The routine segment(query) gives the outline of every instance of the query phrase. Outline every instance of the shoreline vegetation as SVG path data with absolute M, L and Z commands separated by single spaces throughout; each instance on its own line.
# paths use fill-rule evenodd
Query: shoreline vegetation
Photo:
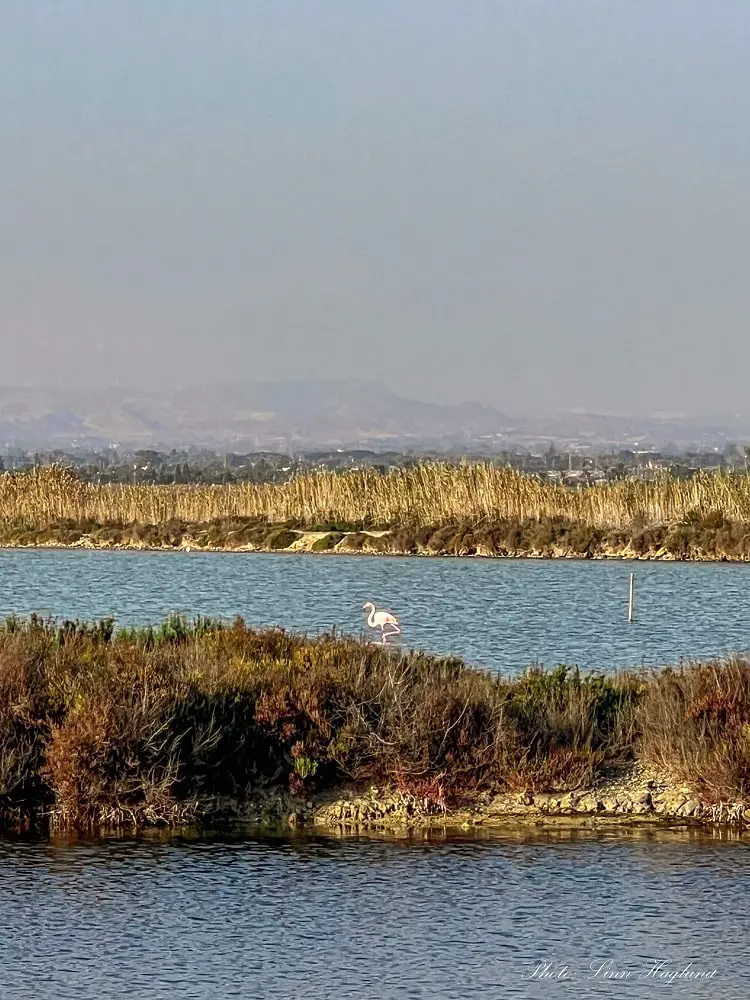
M 750 820 L 750 661 L 731 659 L 647 672 L 584 675 L 574 668 L 533 669 L 513 678 L 477 670 L 456 659 L 439 658 L 332 635 L 315 638 L 207 620 L 166 619 L 158 628 L 115 629 L 113 621 L 56 623 L 33 617 L 0 624 L 0 823 L 5 830 L 81 832 L 187 826 L 244 820 L 341 830 L 544 824 L 652 823 L 743 828 Z
M 735 561 L 750 561 L 750 476 L 738 473 L 699 473 L 686 481 L 662 475 L 650 482 L 632 480 L 577 488 L 545 483 L 512 469 L 482 464 L 449 465 L 433 463 L 384 473 L 369 469 L 337 473 L 326 471 L 307 473 L 282 484 L 208 486 L 100 485 L 83 482 L 65 469 L 49 468 L 0 475 L 0 546 L 229 551 L 275 551 L 333 553 L 374 553 L 502 557 L 614 558 Z

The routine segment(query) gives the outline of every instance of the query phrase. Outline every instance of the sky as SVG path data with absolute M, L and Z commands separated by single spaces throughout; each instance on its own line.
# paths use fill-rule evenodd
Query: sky
M 74 386 L 113 384 L 147 388 L 273 379 L 373 377 L 405 396 L 437 402 L 480 401 L 512 413 L 576 409 L 639 414 L 750 411 L 746 389 L 750 358 L 750 119 L 750 4 L 745 0 L 353 0 L 0 0 L 0 384 Z

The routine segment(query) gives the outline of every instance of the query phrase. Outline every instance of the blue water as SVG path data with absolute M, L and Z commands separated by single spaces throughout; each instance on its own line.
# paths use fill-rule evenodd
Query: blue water
M 49 550 L 1 550 L 0 555 L 0 612 L 88 618 L 114 615 L 120 624 L 156 622 L 170 612 L 228 617 L 243 615 L 250 624 L 273 625 L 314 633 L 334 627 L 358 635 L 363 629 L 362 605 L 369 599 L 401 616 L 404 629 L 403 644 L 437 653 L 459 655 L 477 665 L 515 672 L 533 662 L 578 664 L 583 667 L 604 669 L 665 663 L 750 649 L 750 565 L 501 560 L 257 554 L 151 553 Z M 627 623 L 628 580 L 632 569 L 636 574 L 636 622 Z
M 549 835 L 449 841 L 306 838 L 88 842 L 76 844 L 0 843 L 0 994 L 4 1000 L 98 1000 L 137 997 L 141 1000 L 256 998 L 323 1000 L 409 1000 L 592 998 L 651 1000 L 655 997 L 736 1000 L 748 996 L 746 962 L 750 925 L 747 897 L 750 852 L 746 843 L 704 840 L 686 835 Z M 674 973 L 688 966 L 712 978 L 668 981 L 650 975 L 659 962 L 663 973 Z M 548 965 L 552 979 L 534 979 L 541 963 Z M 630 974 L 626 980 L 607 979 L 601 970 Z

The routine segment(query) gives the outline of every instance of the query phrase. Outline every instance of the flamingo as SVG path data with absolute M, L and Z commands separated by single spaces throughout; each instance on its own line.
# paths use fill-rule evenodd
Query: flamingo
M 367 625 L 371 628 L 381 628 L 382 644 L 386 644 L 387 635 L 401 635 L 401 628 L 399 619 L 391 613 L 384 611 L 376 611 L 375 603 L 368 602 L 362 607 L 366 612 L 369 608 L 369 615 L 367 619 Z

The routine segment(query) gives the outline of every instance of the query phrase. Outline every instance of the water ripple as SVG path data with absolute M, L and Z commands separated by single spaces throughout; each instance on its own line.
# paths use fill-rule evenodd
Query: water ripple
M 724 998 L 743 995 L 741 961 L 750 927 L 745 904 L 748 845 L 699 839 L 601 835 L 585 837 L 439 842 L 320 839 L 212 841 L 119 841 L 77 844 L 0 844 L 3 877 L 0 916 L 0 963 L 4 998 L 169 997 L 217 998 L 238 996 L 384 998 L 534 998 L 566 996 L 651 998 L 656 987 L 643 973 L 661 959 L 675 968 L 692 961 L 705 970 L 717 969 L 713 980 L 656 984 L 662 996 Z M 541 961 L 570 968 L 576 981 L 537 982 L 529 977 Z M 610 960 L 636 977 L 624 983 L 590 978 L 590 965 Z

